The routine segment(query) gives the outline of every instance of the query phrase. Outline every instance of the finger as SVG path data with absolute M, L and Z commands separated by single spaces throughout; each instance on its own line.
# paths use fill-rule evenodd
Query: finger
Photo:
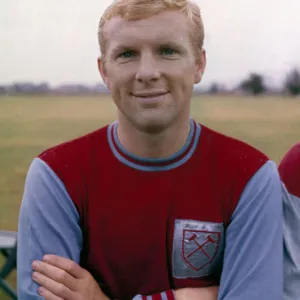
M 53 280 L 50 278 L 38 272 L 34 272 L 32 276 L 33 280 L 37 283 L 43 288 L 47 289 L 50 292 L 59 297 L 60 297 L 65 300 L 71 300 L 75 299 L 75 293 L 70 290 L 69 288 L 62 284 Z
M 54 255 L 46 255 L 43 257 L 43 261 L 64 270 L 74 277 L 78 279 L 82 279 L 86 277 L 86 270 L 82 268 L 76 263 L 70 259 Z
M 41 287 L 39 288 L 38 289 L 38 293 L 46 300 L 64 300 L 64 299 L 53 294 L 53 293 L 42 287 Z
M 69 273 L 64 270 L 49 264 L 45 262 L 39 261 L 34 261 L 32 265 L 33 270 L 38 272 L 55 281 L 64 285 L 69 288 L 69 289 L 74 291 L 76 288 L 76 279 L 69 274 Z

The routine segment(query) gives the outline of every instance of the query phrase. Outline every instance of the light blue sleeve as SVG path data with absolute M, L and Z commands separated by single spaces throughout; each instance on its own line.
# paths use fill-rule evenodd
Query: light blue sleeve
M 283 300 L 283 211 L 281 182 L 278 173 L 276 164 L 269 160 L 265 165 L 261 167 L 248 183 L 233 214 L 231 224 L 227 227 L 223 269 L 221 277 L 218 300 Z
M 284 221 L 284 300 L 291 300 L 300 299 L 300 198 L 297 197 L 288 193 L 284 185 L 283 184 Z
M 18 296 L 19 300 L 33 300 L 44 299 L 37 294 L 38 285 L 32 280 L 32 270 L 31 265 L 33 260 L 41 260 L 45 254 L 53 254 L 65 257 L 79 263 L 82 246 L 82 234 L 79 222 L 79 215 L 62 182 L 50 168 L 49 166 L 37 157 L 33 161 L 28 171 L 25 184 L 24 192 L 19 215 L 18 234 L 17 269 Z

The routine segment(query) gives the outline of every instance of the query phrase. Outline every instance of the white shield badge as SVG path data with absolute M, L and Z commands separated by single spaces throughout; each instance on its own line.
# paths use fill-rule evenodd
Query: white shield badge
M 175 224 L 173 242 L 172 266 L 174 278 L 198 278 L 212 274 L 220 270 L 223 258 L 224 242 L 224 228 L 223 223 L 219 223 L 205 222 L 193 220 L 180 220 L 176 219 Z
M 210 232 L 202 230 L 194 231 L 196 230 L 183 230 L 183 240 L 182 238 L 183 243 L 182 245 L 183 257 L 185 261 L 193 270 L 198 271 L 206 266 L 212 262 L 217 255 L 220 242 L 220 232 Z

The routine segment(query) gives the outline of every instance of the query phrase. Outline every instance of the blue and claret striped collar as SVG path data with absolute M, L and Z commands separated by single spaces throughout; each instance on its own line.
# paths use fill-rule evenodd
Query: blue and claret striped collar
M 178 167 L 182 165 L 188 161 L 192 156 L 195 150 L 199 140 L 200 136 L 201 128 L 199 124 L 192 119 L 190 119 L 190 131 L 186 142 L 182 148 L 177 152 L 169 157 L 163 158 L 143 158 L 135 155 L 126 150 L 121 144 L 118 138 L 117 131 L 118 124 L 119 123 L 115 122 L 109 125 L 107 133 L 108 133 L 108 139 L 109 145 L 114 155 L 119 161 L 132 168 L 142 171 L 165 171 L 173 169 Z

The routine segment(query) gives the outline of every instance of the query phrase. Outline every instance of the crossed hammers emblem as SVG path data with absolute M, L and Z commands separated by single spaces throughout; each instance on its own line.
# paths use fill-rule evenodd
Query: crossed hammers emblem
M 208 235 L 205 242 L 204 243 L 200 245 L 196 239 L 198 236 L 194 233 L 189 239 L 189 241 L 193 241 L 197 246 L 197 248 L 191 252 L 191 253 L 187 255 L 187 258 L 191 257 L 193 254 L 199 251 L 200 251 L 209 259 L 211 258 L 208 254 L 203 247 L 207 244 L 212 243 L 210 244 L 215 244 L 216 242 L 212 237 L 211 235 Z

